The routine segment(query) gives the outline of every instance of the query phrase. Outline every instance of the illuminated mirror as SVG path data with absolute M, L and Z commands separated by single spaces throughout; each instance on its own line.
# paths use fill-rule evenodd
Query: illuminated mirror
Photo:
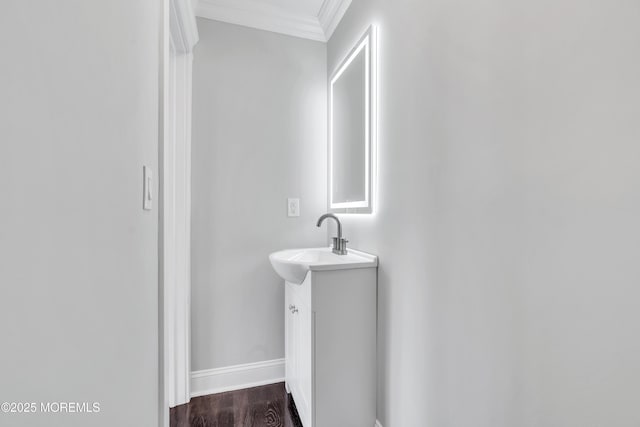
M 329 183 L 329 210 L 338 213 L 373 213 L 376 121 L 375 113 L 375 28 L 371 26 L 333 73 L 330 81 L 329 154 L 329 169 L 328 173 Z

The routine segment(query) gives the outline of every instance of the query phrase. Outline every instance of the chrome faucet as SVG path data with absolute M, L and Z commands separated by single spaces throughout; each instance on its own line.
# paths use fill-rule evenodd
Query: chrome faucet
M 341 223 L 335 214 L 328 213 L 323 215 L 318 219 L 317 223 L 317 227 L 320 227 L 323 221 L 328 218 L 331 218 L 335 220 L 337 224 L 337 236 L 332 238 L 333 242 L 332 248 L 332 252 L 339 255 L 347 255 L 347 250 L 346 243 L 349 241 L 342 237 L 342 228 Z

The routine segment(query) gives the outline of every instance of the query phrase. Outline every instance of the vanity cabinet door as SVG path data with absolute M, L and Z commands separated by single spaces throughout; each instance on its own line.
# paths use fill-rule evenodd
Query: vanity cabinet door
M 305 427 L 312 427 L 312 384 L 313 362 L 312 344 L 313 340 L 312 315 L 310 304 L 302 300 L 298 300 L 296 305 L 298 309 L 296 321 L 297 333 L 296 339 L 297 343 L 297 378 L 299 387 L 298 394 L 295 399 L 299 414 Z
M 302 402 L 301 379 L 301 345 L 302 331 L 300 321 L 301 318 L 300 313 L 301 306 L 299 298 L 298 285 L 286 283 L 285 310 L 285 349 L 286 359 L 285 366 L 286 384 L 289 392 L 292 394 L 298 408 Z
M 288 393 L 292 393 L 295 381 L 296 373 L 296 360 L 297 362 L 295 339 L 295 317 L 292 312 L 291 308 L 294 304 L 293 297 L 293 293 L 291 289 L 292 284 L 286 282 L 285 295 L 285 381 L 286 388 Z
M 288 391 L 292 394 L 295 404 L 304 427 L 312 427 L 312 374 L 313 370 L 312 347 L 313 338 L 312 323 L 312 313 L 309 298 L 310 294 L 305 286 L 287 283 L 285 293 L 285 353 L 286 361 L 285 366 L 286 384 Z

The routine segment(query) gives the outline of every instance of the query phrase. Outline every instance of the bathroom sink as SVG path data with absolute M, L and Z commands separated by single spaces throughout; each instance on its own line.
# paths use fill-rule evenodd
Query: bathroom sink
M 377 256 L 350 249 L 346 255 L 340 255 L 334 254 L 330 248 L 308 248 L 306 249 L 298 249 L 286 250 L 275 252 L 269 255 L 269 259 L 276 273 L 286 281 L 297 284 L 301 284 L 304 280 L 308 271 L 334 270 L 377 267 Z

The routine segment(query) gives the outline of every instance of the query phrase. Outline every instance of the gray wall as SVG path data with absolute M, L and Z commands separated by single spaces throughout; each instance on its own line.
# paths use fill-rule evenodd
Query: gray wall
M 194 54 L 192 175 L 192 370 L 200 370 L 274 359 L 284 357 L 283 326 L 284 285 L 269 265 L 268 254 L 281 248 L 326 245 L 326 231 L 315 228 L 315 221 L 326 209 L 326 45 L 319 43 L 223 23 L 199 19 L 200 40 Z M 299 197 L 301 201 L 301 217 L 287 218 L 287 197 Z
M 328 45 L 329 73 L 371 22 L 380 24 L 380 107 L 379 204 L 375 216 L 342 216 L 351 246 L 379 254 L 379 355 L 380 359 L 379 416 L 384 426 L 534 427 L 639 426 L 640 342 L 640 262 L 640 167 L 640 83 L 640 2 L 618 0 L 568 1 L 447 0 L 419 1 L 355 0 Z
M 39 1 L 3 0 L 0 16 L 0 136 L 0 323 L 3 329 L 0 356 L 0 402 L 100 402 L 100 414 L 0 414 L 0 426 L 157 426 L 158 414 L 158 356 L 157 211 L 142 212 L 142 164 L 150 165 L 157 173 L 159 2 L 150 0 L 132 2 L 128 0 L 92 1 L 75 0 Z

